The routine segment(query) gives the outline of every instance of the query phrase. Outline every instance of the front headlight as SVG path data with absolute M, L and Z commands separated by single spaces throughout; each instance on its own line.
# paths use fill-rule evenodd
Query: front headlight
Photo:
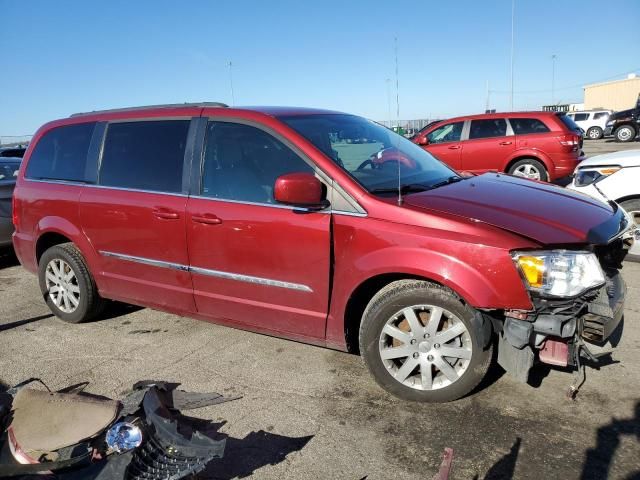
M 615 173 L 622 168 L 619 166 L 614 165 L 612 166 L 590 167 L 579 168 L 575 174 L 575 186 L 586 186 L 599 181 Z
M 605 278 L 597 258 L 593 253 L 581 251 L 553 250 L 549 251 L 514 252 L 512 256 L 529 290 L 538 293 L 542 296 L 559 297 L 574 297 L 587 290 L 604 284 Z

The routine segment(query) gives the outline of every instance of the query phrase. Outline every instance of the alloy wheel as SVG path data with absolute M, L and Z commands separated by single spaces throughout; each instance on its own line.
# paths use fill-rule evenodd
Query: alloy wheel
M 636 226 L 634 233 L 634 242 L 633 246 L 629 249 L 629 254 L 639 256 L 640 258 L 640 211 L 629 211 L 628 213 L 632 218 Z
M 419 390 L 435 390 L 447 387 L 459 380 L 468 368 L 472 355 L 472 340 L 467 328 L 461 319 L 449 311 L 433 305 L 415 305 L 400 310 L 387 321 L 379 337 L 379 354 L 387 370 L 395 380 L 406 386 Z
M 80 300 L 80 289 L 77 278 L 75 273 L 69 264 L 60 258 L 55 258 L 48 263 L 45 272 L 46 289 L 51 300 L 59 310 L 65 313 L 72 313 L 78 308 Z
M 512 173 L 516 176 L 538 180 L 542 179 L 541 178 L 541 174 L 537 167 L 533 165 L 529 164 L 523 164 L 515 169 Z
M 600 132 L 596 129 L 594 128 L 589 131 L 589 137 L 592 139 L 599 139 L 600 137 Z

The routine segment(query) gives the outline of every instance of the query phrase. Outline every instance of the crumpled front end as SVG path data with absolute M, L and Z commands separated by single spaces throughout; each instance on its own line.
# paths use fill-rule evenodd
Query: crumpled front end
M 514 377 L 524 382 L 528 380 L 529 372 L 535 361 L 563 367 L 581 367 L 585 360 L 596 363 L 616 346 L 622 331 L 626 286 L 621 274 L 622 262 L 632 242 L 623 229 L 609 244 L 592 247 L 592 252 L 596 257 L 603 274 L 604 282 L 575 296 L 563 298 L 548 296 L 529 291 L 534 309 L 527 311 L 506 310 L 501 320 L 496 321 L 496 315 L 492 316 L 493 322 L 499 326 L 498 363 Z M 574 392 L 577 385 L 572 385 Z

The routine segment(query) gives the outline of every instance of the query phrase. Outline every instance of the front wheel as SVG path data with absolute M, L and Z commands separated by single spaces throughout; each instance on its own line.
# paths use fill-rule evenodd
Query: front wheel
M 637 133 L 634 127 L 630 125 L 623 125 L 615 130 L 614 135 L 616 140 L 620 142 L 630 142 L 634 140 L 637 134 Z
M 51 247 L 44 252 L 39 262 L 39 281 L 42 294 L 51 311 L 59 318 L 70 323 L 79 323 L 92 319 L 100 313 L 104 306 L 104 300 L 99 297 L 95 283 L 81 254 L 71 242 Z
M 360 329 L 360 350 L 366 365 L 378 384 L 390 393 L 405 400 L 427 402 L 447 402 L 462 397 L 474 389 L 485 376 L 492 358 L 492 343 L 483 348 L 473 309 L 465 304 L 448 289 L 428 282 L 415 280 L 401 280 L 390 284 L 375 295 L 366 308 Z
M 548 181 L 548 174 L 544 165 L 538 160 L 531 158 L 526 158 L 517 161 L 510 167 L 507 173 L 516 176 L 518 176 L 535 180 Z
M 587 138 L 588 138 L 592 140 L 596 140 L 601 139 L 604 135 L 602 128 L 598 127 L 592 127 L 588 129 L 587 134 Z

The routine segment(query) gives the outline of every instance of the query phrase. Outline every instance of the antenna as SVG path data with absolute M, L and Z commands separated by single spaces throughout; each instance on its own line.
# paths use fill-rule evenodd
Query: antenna
M 396 91 L 396 120 L 398 132 L 397 133 L 399 136 L 401 130 L 399 116 L 399 86 L 398 63 L 398 41 L 397 37 L 394 37 L 395 55 L 395 69 Z M 398 166 L 398 198 L 397 202 L 399 206 L 402 205 L 403 201 L 401 187 L 401 173 L 400 162 L 399 157 L 397 162 Z

